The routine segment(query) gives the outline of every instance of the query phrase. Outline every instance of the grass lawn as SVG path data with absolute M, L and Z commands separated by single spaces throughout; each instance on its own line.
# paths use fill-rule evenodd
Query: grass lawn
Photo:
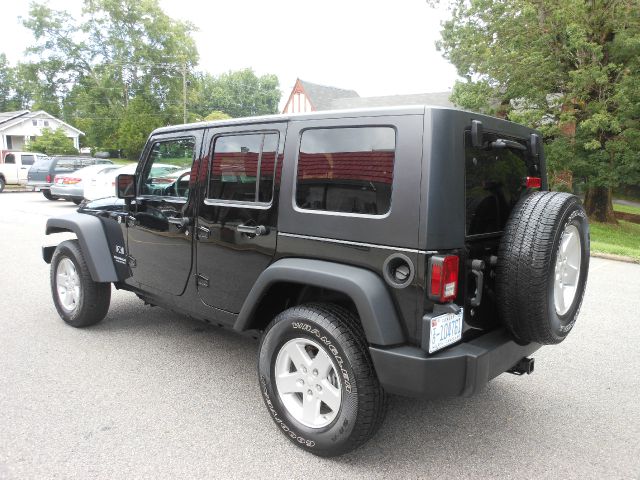
M 618 204 L 614 203 L 613 206 L 614 211 L 615 211 L 634 214 L 640 215 L 640 207 Z
M 590 222 L 591 240 L 591 250 L 595 252 L 606 253 L 626 256 L 631 257 L 640 262 L 640 224 L 636 224 L 620 220 L 618 225 L 614 225 L 595 222 Z M 636 213 L 634 210 L 628 213 Z M 635 207 L 628 207 L 633 209 Z

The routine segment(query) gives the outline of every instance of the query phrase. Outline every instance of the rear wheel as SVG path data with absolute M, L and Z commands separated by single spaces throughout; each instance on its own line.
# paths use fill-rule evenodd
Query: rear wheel
M 72 198 L 72 202 L 76 205 L 79 205 L 81 203 L 83 199 L 81 198 Z
M 54 303 L 59 314 L 64 321 L 73 327 L 84 327 L 100 322 L 106 315 L 109 307 L 111 290 L 111 283 L 99 283 L 92 280 L 89 270 L 77 240 L 71 240 L 60 243 L 52 256 L 50 279 Z
M 329 457 L 344 454 L 358 447 L 373 436 L 383 421 L 386 408 L 386 396 L 378 381 L 358 319 L 348 310 L 330 304 L 309 304 L 291 308 L 279 314 L 265 331 L 259 350 L 259 379 L 264 401 L 276 425 L 294 444 L 316 455 Z
M 60 198 L 51 194 L 50 190 L 46 189 L 42 189 L 44 190 L 41 190 L 43 195 L 46 199 L 54 201 L 59 199 Z
M 5 181 L 3 177 L 0 177 L 0 193 L 2 193 L 5 187 Z
M 588 272 L 590 251 L 588 222 L 586 214 L 578 198 L 573 195 L 557 192 L 537 192 L 523 199 L 515 207 L 505 229 L 498 255 L 497 284 L 498 305 L 503 323 L 519 341 L 546 344 L 555 344 L 561 342 L 573 328 L 582 302 Z

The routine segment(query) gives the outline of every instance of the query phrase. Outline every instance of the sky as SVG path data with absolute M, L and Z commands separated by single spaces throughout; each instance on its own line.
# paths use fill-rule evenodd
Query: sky
M 163 10 L 171 17 L 192 22 L 199 29 L 194 35 L 200 56 L 199 69 L 215 74 L 250 67 L 258 74 L 272 73 L 278 76 L 283 94 L 281 105 L 285 102 L 297 78 L 320 84 L 355 90 L 362 96 L 370 96 L 449 91 L 457 78 L 455 68 L 436 51 L 435 42 L 439 37 L 440 22 L 448 16 L 444 7 L 430 8 L 424 0 L 327 0 L 317 1 L 295 0 L 203 0 L 159 0 Z M 22 59 L 24 50 L 33 40 L 30 32 L 21 26 L 17 16 L 27 16 L 30 1 L 25 0 L 3 2 L 3 26 L 0 30 L 0 52 L 5 52 L 12 65 Z M 80 16 L 82 0 L 48 0 L 52 8 L 66 10 L 76 17 Z

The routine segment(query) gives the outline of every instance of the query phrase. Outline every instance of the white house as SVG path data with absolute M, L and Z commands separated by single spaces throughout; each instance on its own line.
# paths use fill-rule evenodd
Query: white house
M 38 111 L 32 112 L 28 110 L 20 110 L 22 111 L 4 112 L 0 112 L 0 150 L 19 151 L 23 150 L 26 142 L 33 140 L 42 134 L 42 129 L 46 127 L 55 130 L 61 126 L 67 136 L 72 139 L 74 147 L 79 149 L 79 136 L 84 134 L 83 132 L 44 111 Z

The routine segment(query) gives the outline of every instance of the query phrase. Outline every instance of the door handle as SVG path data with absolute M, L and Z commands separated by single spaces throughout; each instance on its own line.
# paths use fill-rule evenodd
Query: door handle
M 180 230 L 190 225 L 190 220 L 192 220 L 188 217 L 167 217 L 168 222 L 173 225 L 177 226 Z
M 239 232 L 247 235 L 251 237 L 264 235 L 269 232 L 268 228 L 262 225 L 257 226 L 245 225 L 238 225 L 235 229 Z

